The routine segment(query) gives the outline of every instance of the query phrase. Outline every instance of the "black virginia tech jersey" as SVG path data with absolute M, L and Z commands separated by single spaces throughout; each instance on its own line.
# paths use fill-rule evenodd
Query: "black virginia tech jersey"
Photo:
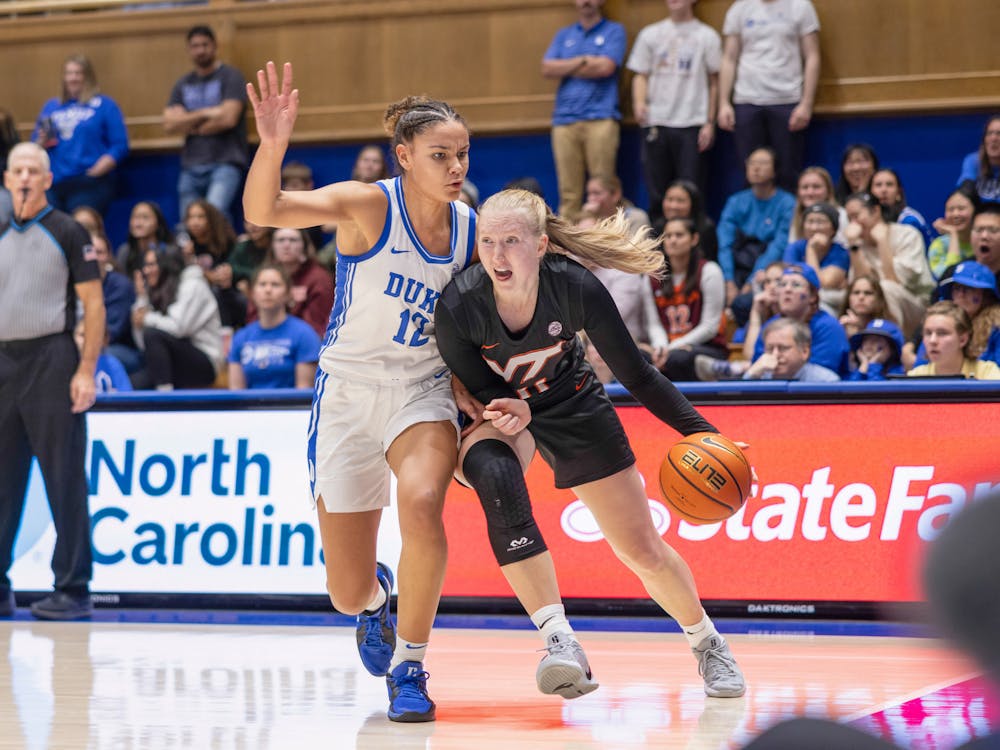
M 525 331 L 508 332 L 497 311 L 491 279 L 479 263 L 456 276 L 444 291 L 436 307 L 435 323 L 439 350 L 454 375 L 484 404 L 495 398 L 518 397 L 528 401 L 533 413 L 565 400 L 597 381 L 576 332 L 585 331 L 616 377 L 653 414 L 682 434 L 717 430 L 699 414 L 673 384 L 644 359 L 632 339 L 609 293 L 596 277 L 579 264 L 561 254 L 549 253 L 541 261 L 538 297 L 534 317 Z

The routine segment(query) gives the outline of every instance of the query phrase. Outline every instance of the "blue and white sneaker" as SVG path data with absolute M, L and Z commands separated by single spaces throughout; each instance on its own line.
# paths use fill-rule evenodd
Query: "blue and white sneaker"
M 390 599 L 394 580 L 392 572 L 385 564 L 377 562 L 376 575 L 379 585 L 386 591 L 386 599 L 382 607 L 371 613 L 362 612 L 357 616 L 356 639 L 361 660 L 368 672 L 375 676 L 386 675 L 394 652 L 396 641 L 396 633 L 395 624 L 390 613 Z
M 397 722 L 427 722 L 435 720 L 435 704 L 427 695 L 426 681 L 429 675 L 423 668 L 422 662 L 404 661 L 389 673 L 386 677 L 390 705 L 387 713 L 389 720 Z

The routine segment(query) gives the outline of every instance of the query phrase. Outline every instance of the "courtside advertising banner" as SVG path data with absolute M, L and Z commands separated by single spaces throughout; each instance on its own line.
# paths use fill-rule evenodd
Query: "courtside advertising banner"
M 618 407 L 646 485 L 650 512 L 663 538 L 683 555 L 694 572 L 702 599 L 775 602 L 919 602 L 919 571 L 924 548 L 956 512 L 1000 486 L 1000 403 L 950 404 L 706 405 L 698 409 L 728 437 L 751 444 L 747 454 L 759 477 L 752 496 L 741 511 L 724 523 L 696 527 L 671 516 L 657 489 L 660 461 L 679 436 L 640 407 Z M 325 575 L 304 457 L 307 409 L 116 413 L 90 413 L 87 464 L 95 557 L 93 591 L 105 593 L 325 594 Z M 536 516 L 556 564 L 565 597 L 604 599 L 646 599 L 644 588 L 613 554 L 589 512 L 571 491 L 554 490 L 550 471 L 537 455 L 527 476 Z M 491 553 L 477 497 L 455 483 L 449 492 L 444 515 L 450 544 L 445 597 L 511 597 Z M 48 590 L 53 583 L 49 563 L 55 538 L 37 465 L 32 473 L 11 576 L 16 590 Z M 394 566 L 401 550 L 394 505 L 384 513 L 379 557 Z

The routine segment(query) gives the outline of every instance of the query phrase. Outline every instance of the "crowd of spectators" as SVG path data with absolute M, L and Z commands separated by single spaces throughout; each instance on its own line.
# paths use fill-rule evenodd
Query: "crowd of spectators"
M 603 17 L 604 0 L 576 0 L 577 22 L 557 31 L 542 58 L 541 75 L 558 81 L 552 129 L 552 152 L 559 184 L 558 213 L 586 225 L 624 212 L 632 232 L 646 228 L 661 239 L 670 272 L 663 280 L 593 269 L 611 291 L 640 348 L 673 381 L 743 379 L 870 380 L 919 375 L 1000 378 L 1000 129 L 1000 116 L 987 119 L 979 147 L 956 167 L 957 180 L 939 215 L 930 221 L 908 204 L 900 175 L 864 142 L 845 147 L 838 170 L 801 163 L 818 80 L 820 21 L 810 0 L 733 0 L 720 33 L 695 17 L 695 0 L 669 0 L 665 18 L 642 29 L 629 51 L 622 25 Z M 247 162 L 245 78 L 237 69 L 218 60 L 213 29 L 196 25 L 185 37 L 192 70 L 175 83 L 164 110 L 164 131 L 184 136 L 178 192 L 182 220 L 172 227 L 156 202 L 140 198 L 131 207 L 127 237 L 115 248 L 107 237 L 102 217 L 117 189 L 116 171 L 130 147 L 121 109 L 100 90 L 93 64 L 81 53 L 65 58 L 59 94 L 42 105 L 31 138 L 49 152 L 54 177 L 49 199 L 87 227 L 98 253 L 107 310 L 104 389 L 207 387 L 309 387 L 333 303 L 336 271 L 336 225 L 277 230 L 245 223 L 237 236 L 231 214 Z M 614 168 L 619 140 L 619 84 L 624 68 L 631 72 L 631 106 L 641 133 L 641 165 L 650 201 L 644 209 L 628 200 Z M 716 222 L 706 213 L 707 153 L 716 146 L 716 128 L 733 131 L 735 148 L 745 167 L 746 187 L 730 195 Z M 369 143 L 359 148 L 350 178 L 369 183 L 390 175 L 386 149 Z M 283 190 L 313 189 L 313 168 L 296 160 L 282 168 Z M 0 157 L 19 139 L 11 116 L 0 110 Z M 524 175 L 507 183 L 542 193 L 536 179 Z M 475 208 L 480 191 L 467 180 L 461 198 Z M 0 189 L 0 223 L 10 218 L 10 196 Z

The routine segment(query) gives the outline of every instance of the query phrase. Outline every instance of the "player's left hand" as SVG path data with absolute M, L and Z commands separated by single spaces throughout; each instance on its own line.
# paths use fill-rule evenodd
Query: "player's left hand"
M 485 408 L 482 414 L 485 420 L 489 420 L 501 433 L 512 436 L 527 427 L 531 420 L 531 412 L 527 402 L 521 399 L 509 398 L 493 399 Z
M 72 405 L 72 413 L 76 414 L 84 412 L 94 404 L 96 399 L 96 384 L 94 376 L 78 371 L 73 376 L 70 385 L 70 394 Z

